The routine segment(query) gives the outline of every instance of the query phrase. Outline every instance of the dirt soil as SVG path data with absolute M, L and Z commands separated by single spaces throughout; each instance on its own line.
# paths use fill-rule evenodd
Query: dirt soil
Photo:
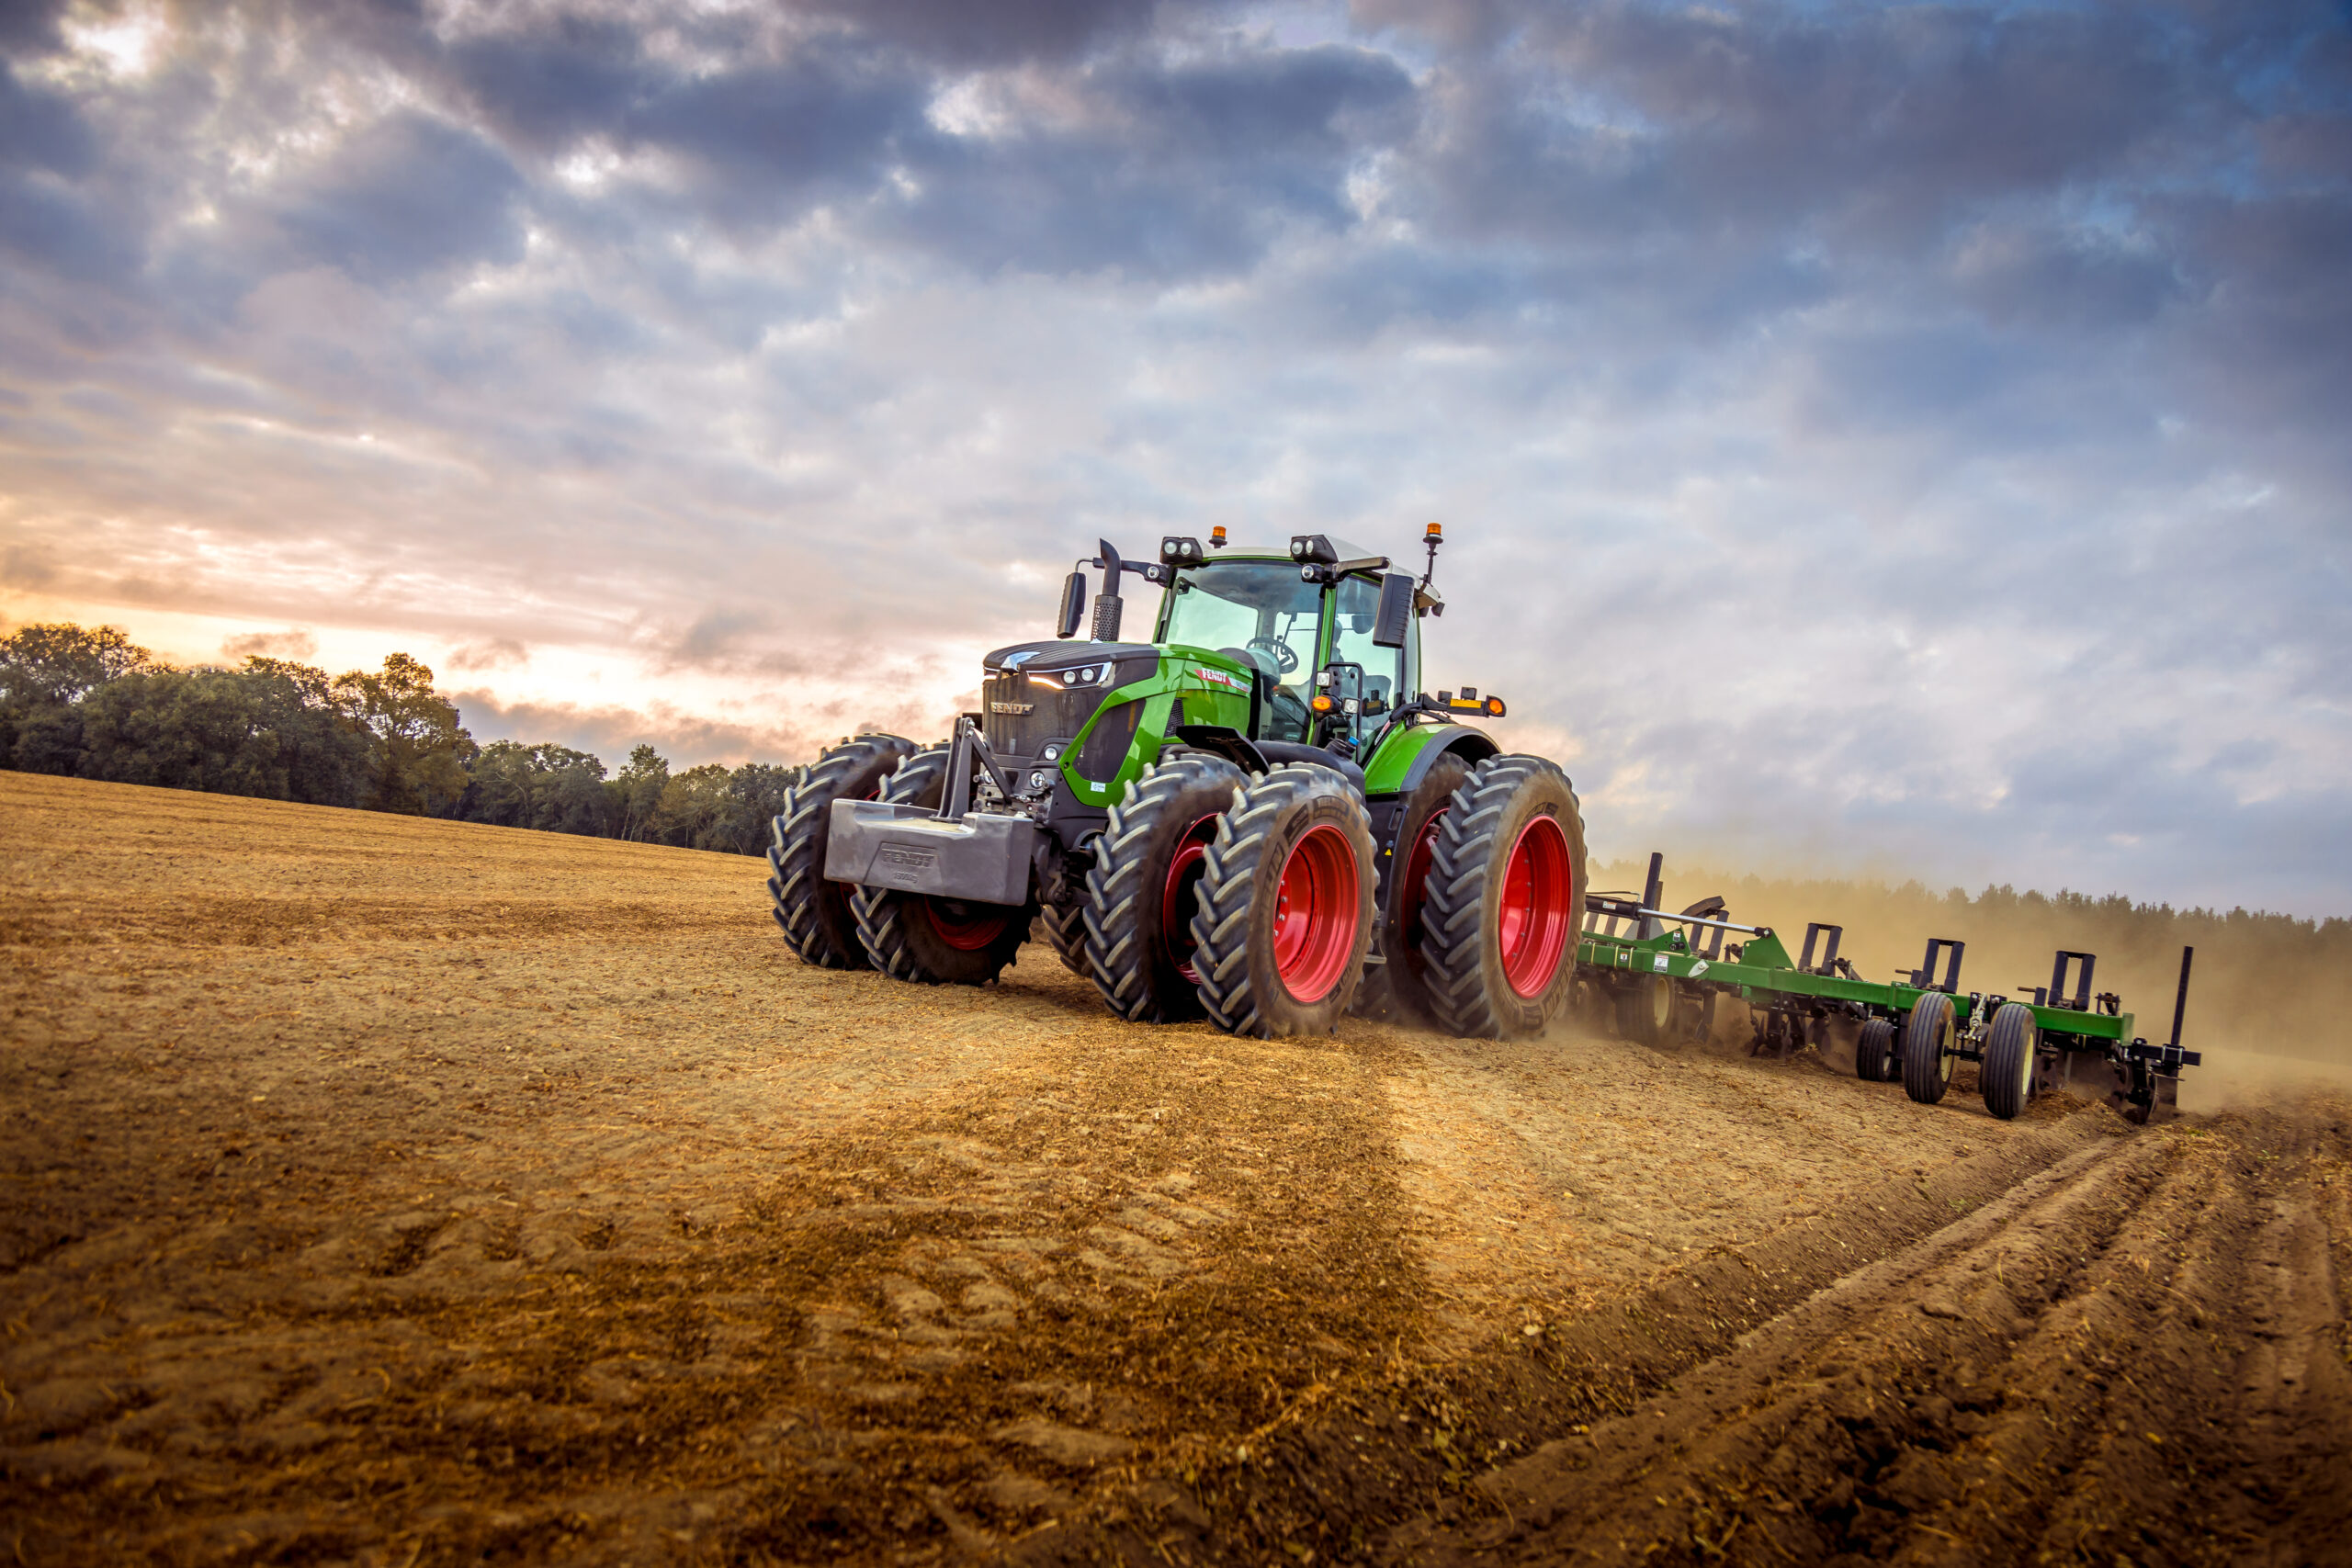
M 0 773 L 0 1551 L 39 1562 L 1228 1561 L 2352 1562 L 2352 1378 L 2340 1281 L 2352 1265 L 2352 1107 L 2329 1099 L 2135 1132 L 2102 1108 L 2049 1096 L 2005 1125 L 1966 1095 L 1927 1109 L 1812 1060 L 1653 1050 L 1574 1032 L 1498 1046 L 1352 1022 L 1337 1038 L 1265 1043 L 1119 1023 L 1039 945 L 987 991 L 929 990 L 799 965 L 767 921 L 763 864 L 737 857 Z

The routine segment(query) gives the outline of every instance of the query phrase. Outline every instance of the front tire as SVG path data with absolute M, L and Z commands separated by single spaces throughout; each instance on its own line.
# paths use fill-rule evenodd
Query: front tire
M 1112 1011 L 1131 1021 L 1168 1022 L 1197 1018 L 1202 1012 L 1192 928 L 1206 852 L 1245 778 L 1240 769 L 1218 757 L 1193 754 L 1170 758 L 1146 769 L 1111 809 L 1105 829 L 1095 842 L 1095 866 L 1087 875 L 1080 910 L 1085 969 Z
M 917 750 L 914 743 L 898 736 L 876 733 L 858 736 L 821 754 L 786 788 L 782 812 L 772 820 L 768 881 L 773 914 L 788 944 L 805 964 L 833 969 L 864 969 L 871 963 L 859 936 L 849 885 L 825 879 L 823 872 L 833 801 L 877 799 L 891 774 Z
M 923 984 L 984 985 L 996 979 L 1025 939 L 1035 908 L 955 900 L 885 887 L 860 886 L 853 891 L 851 902 L 862 944 L 873 966 L 895 979 Z M 887 802 L 935 808 L 942 800 L 952 748 L 941 745 L 914 754 L 893 773 L 882 796 Z
M 1932 992 L 1922 995 L 1906 1018 L 1902 1038 L 1902 1075 L 1906 1094 L 1916 1102 L 1933 1105 L 1942 1099 L 1953 1072 L 1954 1010 L 1951 997 Z
M 1980 1074 L 1983 1096 L 1988 1111 L 1998 1120 L 2014 1120 L 2030 1097 L 2040 1034 L 2031 1007 L 2009 1001 L 1996 1010 L 1986 1032 L 1984 1054 Z
M 1333 770 L 1297 763 L 1252 778 L 1238 792 L 1205 850 L 1192 930 L 1199 999 L 1212 1021 L 1227 1032 L 1266 1038 L 1333 1032 L 1355 996 L 1370 944 L 1374 919 L 1373 844 L 1365 805 L 1346 780 Z
M 1437 835 L 1422 914 L 1423 948 L 1432 1010 L 1442 1027 L 1462 1037 L 1512 1038 L 1537 1035 L 1561 1010 L 1571 989 L 1588 875 L 1580 807 L 1568 779 L 1555 763 L 1532 756 L 1505 755 L 1480 762 L 1454 794 Z

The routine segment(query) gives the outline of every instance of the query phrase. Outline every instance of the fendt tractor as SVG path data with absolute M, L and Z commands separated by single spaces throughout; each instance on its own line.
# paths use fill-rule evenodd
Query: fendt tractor
M 791 785 L 770 849 L 774 913 L 793 950 L 812 965 L 875 968 L 901 981 L 980 985 L 997 978 L 1035 927 L 1122 1018 L 1147 1022 L 1205 1017 L 1227 1032 L 1263 1036 L 1330 1032 L 1346 1012 L 1408 1016 L 1464 1036 L 1532 1036 L 1559 1012 L 1573 987 L 1588 870 L 1578 799 L 1557 764 L 1503 750 L 1464 717 L 1504 717 L 1505 703 L 1471 688 L 1421 694 L 1420 624 L 1445 608 L 1431 581 L 1442 531 L 1430 525 L 1419 578 L 1369 549 L 1317 533 L 1271 547 L 1170 536 L 1149 562 L 1125 559 L 1107 541 L 1067 577 L 1056 638 L 1003 648 L 985 656 L 981 712 L 959 716 L 950 740 L 922 749 L 897 735 L 862 734 L 822 754 Z M 1128 576 L 1159 589 L 1150 641 L 1121 641 Z M 1084 642 L 1089 569 L 1102 574 Z

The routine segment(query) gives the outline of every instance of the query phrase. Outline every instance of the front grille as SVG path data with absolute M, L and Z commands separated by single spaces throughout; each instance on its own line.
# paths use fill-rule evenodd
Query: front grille
M 1097 784 L 1108 784 L 1118 772 L 1136 737 L 1145 704 L 1139 700 L 1123 703 L 1103 715 L 1081 747 L 1075 761 L 1079 774 Z
M 1075 738 L 1102 701 L 1107 688 L 1099 686 L 1067 692 L 1033 682 L 1015 671 L 988 677 L 983 685 L 983 735 L 991 749 L 1001 754 L 1037 758 L 1047 741 Z M 1026 712 L 1007 712 L 1003 709 L 1023 707 Z

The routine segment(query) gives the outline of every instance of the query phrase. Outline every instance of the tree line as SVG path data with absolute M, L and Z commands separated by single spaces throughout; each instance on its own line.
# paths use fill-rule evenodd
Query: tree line
M 501 740 L 479 745 L 462 725 L 457 705 L 434 692 L 432 669 L 403 652 L 388 656 L 380 671 L 341 673 L 256 655 L 237 668 L 169 666 L 114 628 L 51 624 L 25 626 L 0 641 L 0 767 L 27 772 L 438 818 L 749 854 L 762 853 L 794 768 L 769 764 L 701 765 L 674 773 L 651 745 L 638 745 L 615 776 L 597 756 L 557 744 Z

